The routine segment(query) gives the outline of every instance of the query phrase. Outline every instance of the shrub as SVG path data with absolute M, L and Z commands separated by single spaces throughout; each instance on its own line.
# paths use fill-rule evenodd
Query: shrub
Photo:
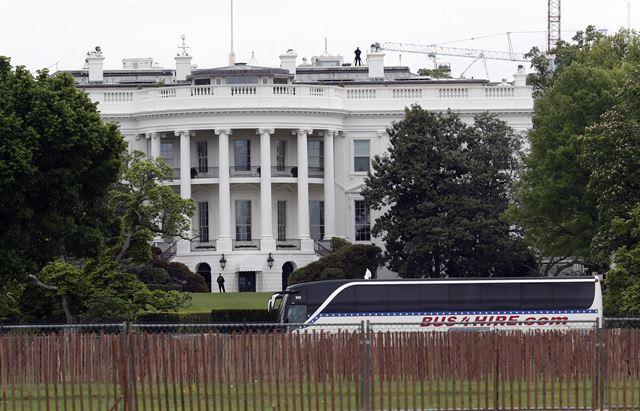
M 221 310 L 212 310 L 211 315 L 211 321 L 215 323 L 233 323 L 237 324 L 246 323 L 260 323 L 271 322 L 272 318 L 267 310 L 259 309 L 223 309 Z
M 343 248 L 348 246 L 352 244 L 351 243 L 345 239 L 337 237 L 332 237 L 330 242 L 332 251 L 336 251 Z
M 171 283 L 171 278 L 165 269 L 154 266 L 150 264 L 143 264 L 145 265 L 137 266 L 127 267 L 126 271 L 130 273 L 136 274 L 139 279 L 146 284 L 150 284 L 165 285 Z
M 141 323 L 159 323 L 176 324 L 199 323 L 211 323 L 211 314 L 207 312 L 197 313 L 187 313 L 165 312 L 158 312 L 154 313 L 145 313 L 138 316 L 137 321 Z
M 320 279 L 323 280 L 343 279 L 345 278 L 345 274 L 341 269 L 337 268 L 330 267 L 323 270 L 320 275 Z
M 188 292 L 208 292 L 209 290 L 203 277 L 192 272 L 186 265 L 178 262 L 172 262 L 168 264 L 167 271 L 171 278 L 183 285 L 181 290 Z
M 343 276 L 335 279 L 356 279 L 363 278 L 367 267 L 372 273 L 374 278 L 379 264 L 381 260 L 381 249 L 374 245 L 362 245 L 358 244 L 354 245 L 350 244 L 329 255 L 322 257 L 317 261 L 310 264 L 293 272 L 288 280 L 290 285 L 307 282 L 323 280 L 322 275 L 325 270 L 333 269 L 342 271 Z M 331 271 L 326 275 L 337 275 L 339 271 Z

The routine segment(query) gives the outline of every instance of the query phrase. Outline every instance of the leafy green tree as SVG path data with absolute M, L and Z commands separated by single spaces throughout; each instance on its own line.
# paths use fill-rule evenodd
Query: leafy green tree
M 622 30 L 608 36 L 594 26 L 590 25 L 583 31 L 578 31 L 569 43 L 561 39 L 547 54 L 534 46 L 527 55 L 531 60 L 531 66 L 535 71 L 528 76 L 528 83 L 534 87 L 534 96 L 540 97 L 543 91 L 550 87 L 566 68 L 575 63 L 597 68 L 608 70 L 618 69 L 627 66 L 632 66 L 640 61 L 640 40 L 635 32 L 630 32 Z
M 301 283 L 331 279 L 360 279 L 364 278 L 366 268 L 370 270 L 375 279 L 378 266 L 380 265 L 380 259 L 381 249 L 373 244 L 368 245 L 360 244 L 348 244 L 310 264 L 294 271 L 289 278 L 289 285 Z
M 116 260 L 120 260 L 127 255 L 139 262 L 148 262 L 151 257 L 151 248 L 149 244 L 154 235 L 160 235 L 168 237 L 174 237 L 178 236 L 188 238 L 191 220 L 195 207 L 194 202 L 190 199 L 183 199 L 171 187 L 161 182 L 172 178 L 173 170 L 161 159 L 149 160 L 141 151 L 136 151 L 125 156 L 121 177 L 114 185 L 109 196 L 109 203 L 118 219 L 122 239 L 117 243 Z
M 624 246 L 629 247 L 634 245 L 636 240 L 632 237 L 621 235 L 612 222 L 615 218 L 626 219 L 631 211 L 640 204 L 640 66 L 629 72 L 619 94 L 620 102 L 601 116 L 600 121 L 588 129 L 583 139 L 584 149 L 580 158 L 582 166 L 589 170 L 588 191 L 593 195 L 598 215 L 598 223 L 597 232 L 591 245 L 593 258 L 608 264 L 609 256 L 619 248 Z
M 474 124 L 467 126 L 453 113 L 432 113 L 416 105 L 405 111 L 404 119 L 395 123 L 388 130 L 391 145 L 384 157 L 376 156 L 373 161 L 373 170 L 366 179 L 362 194 L 367 204 L 383 213 L 375 222 L 372 233 L 384 240 L 386 248 L 384 259 L 389 268 L 403 277 L 478 276 L 501 276 L 515 254 L 527 252 L 521 242 L 510 231 L 510 225 L 501 217 L 510 202 L 512 181 L 519 166 L 518 157 L 520 138 L 503 122 L 486 114 L 476 115 Z M 521 275 L 531 270 L 521 267 Z
M 452 78 L 451 74 L 451 70 L 449 66 L 439 66 L 436 68 L 430 69 L 426 68 L 422 68 L 418 69 L 418 75 L 426 77 L 439 78 Z
M 142 152 L 124 154 L 120 177 L 104 199 L 109 208 L 118 233 L 97 258 L 82 260 L 74 264 L 61 261 L 49 263 L 39 275 L 29 274 L 30 279 L 42 289 L 53 291 L 60 300 L 67 321 L 109 319 L 132 319 L 143 311 L 176 309 L 188 300 L 188 295 L 174 291 L 151 290 L 133 273 L 128 272 L 131 263 L 147 264 L 151 257 L 150 241 L 154 235 L 181 236 L 188 230 L 194 207 L 192 200 L 182 198 L 169 186 L 162 184 L 162 180 L 169 178 L 173 171 L 161 160 L 147 160 Z M 198 282 L 188 290 L 206 288 L 201 277 L 191 273 Z M 191 272 L 184 265 L 183 276 Z
M 612 221 L 610 229 L 611 235 L 623 240 L 628 244 L 619 248 L 614 254 L 612 267 L 605 275 L 604 311 L 607 315 L 616 316 L 640 316 L 640 204 L 629 212 L 629 218 L 615 217 Z
M 49 262 L 62 256 L 79 258 L 97 256 L 109 237 L 118 232 L 113 225 L 109 208 L 104 200 L 109 190 L 117 180 L 122 163 L 121 157 L 125 144 L 115 125 L 103 123 L 95 105 L 85 93 L 77 89 L 73 78 L 66 74 L 50 76 L 45 69 L 34 76 L 22 66 L 13 69 L 8 58 L 0 56 L 0 283 L 13 279 L 24 282 L 28 273 L 37 273 Z
M 521 227 L 527 242 L 548 260 L 547 270 L 555 267 L 559 270 L 580 260 L 593 270 L 602 270 L 607 259 L 594 254 L 594 241 L 598 244 L 604 215 L 598 205 L 598 197 L 605 199 L 587 186 L 596 184 L 591 175 L 600 163 L 611 169 L 611 162 L 593 151 L 585 158 L 585 135 L 591 127 L 602 122 L 604 113 L 621 102 L 620 90 L 626 74 L 640 64 L 640 40 L 637 33 L 622 30 L 608 37 L 590 25 L 584 32 L 578 32 L 572 43 L 560 42 L 551 52 L 555 57 L 555 71 L 549 68 L 544 55 L 534 50 L 533 66 L 537 71 L 528 79 L 537 92 L 534 106 L 533 127 L 529 134 L 530 149 L 524 160 L 525 166 L 518 187 L 517 206 L 510 210 L 511 220 Z
M 525 167 L 518 185 L 518 206 L 513 212 L 514 219 L 522 228 L 528 241 L 543 255 L 569 265 L 573 264 L 572 257 L 589 259 L 591 242 L 595 233 L 597 214 L 593 197 L 587 190 L 589 171 L 578 161 L 584 145 L 579 137 L 616 101 L 617 79 L 612 72 L 575 63 L 566 69 L 549 89 L 536 101 L 532 129 L 529 133 L 530 150 L 524 159 Z
M 38 276 L 30 275 L 33 280 L 41 287 L 52 292 L 60 299 L 67 323 L 74 323 L 80 320 L 102 321 L 125 320 L 131 321 L 144 312 L 165 311 L 176 310 L 190 300 L 190 296 L 184 293 L 173 291 L 150 290 L 132 274 L 123 271 L 119 264 L 111 258 L 85 261 L 82 265 L 59 260 L 47 264 Z

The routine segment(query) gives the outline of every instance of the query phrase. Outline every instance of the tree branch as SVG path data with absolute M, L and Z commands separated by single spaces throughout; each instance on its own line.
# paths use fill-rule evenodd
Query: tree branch
M 56 286 L 53 286 L 42 283 L 40 279 L 36 276 L 30 273 L 27 277 L 29 278 L 38 286 L 45 289 L 54 291 L 58 291 L 60 289 Z

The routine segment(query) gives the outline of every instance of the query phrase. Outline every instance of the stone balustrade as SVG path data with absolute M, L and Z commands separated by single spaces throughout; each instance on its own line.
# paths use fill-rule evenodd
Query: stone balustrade
M 292 110 L 311 108 L 325 110 L 348 110 L 366 111 L 393 110 L 402 111 L 406 106 L 417 103 L 428 109 L 439 110 L 469 110 L 482 107 L 489 111 L 520 110 L 532 110 L 533 104 L 530 87 L 524 86 L 517 87 L 510 85 L 488 85 L 480 83 L 457 83 L 448 84 L 431 83 L 398 86 L 374 85 L 321 86 L 315 85 L 204 85 L 150 88 L 139 90 L 114 90 L 88 89 L 91 98 L 100 103 L 100 109 L 104 115 L 123 113 L 136 113 L 198 109 L 220 109 L 241 110 L 247 107 Z

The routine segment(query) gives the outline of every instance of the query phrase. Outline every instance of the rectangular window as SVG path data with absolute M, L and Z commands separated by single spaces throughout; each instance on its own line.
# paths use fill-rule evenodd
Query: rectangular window
M 354 206 L 355 204 L 355 241 L 370 241 L 371 237 L 370 232 L 370 210 L 366 206 L 364 200 L 356 200 Z
M 368 172 L 369 170 L 370 155 L 369 152 L 369 140 L 354 140 L 354 172 Z
M 169 143 L 161 143 L 161 155 L 164 160 L 168 165 L 173 167 L 174 165 L 173 150 L 173 143 L 167 142 Z
M 286 148 L 286 141 L 282 140 L 277 140 L 276 145 L 276 163 L 277 171 L 285 171 Z
M 236 241 L 251 241 L 251 200 L 235 200 L 236 222 Z
M 286 240 L 286 201 L 277 201 L 277 240 L 282 241 Z
M 250 171 L 251 158 L 250 147 L 250 140 L 234 140 L 234 148 L 235 170 L 238 171 Z
M 321 240 L 324 236 L 324 201 L 311 200 L 309 203 L 310 231 L 311 238 L 317 241 Z
M 198 141 L 197 144 L 198 168 L 198 172 L 203 173 L 208 173 L 208 146 L 206 141 Z
M 308 166 L 310 170 L 314 170 L 319 171 L 323 170 L 324 164 L 324 159 L 323 152 L 324 142 L 319 140 L 309 140 L 308 143 Z
M 198 202 L 198 211 L 199 231 L 199 235 L 198 242 L 209 242 L 209 217 L 208 202 Z

